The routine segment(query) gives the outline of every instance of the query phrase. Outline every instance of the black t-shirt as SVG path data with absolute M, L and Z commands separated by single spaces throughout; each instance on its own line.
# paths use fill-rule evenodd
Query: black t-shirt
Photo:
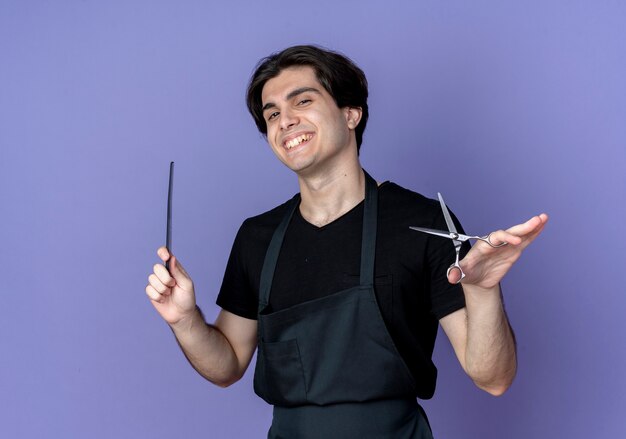
M 418 383 L 418 396 L 428 398 L 433 395 L 437 371 L 431 360 L 439 319 L 465 306 L 465 300 L 461 286 L 448 284 L 446 270 L 454 260 L 454 248 L 450 240 L 411 230 L 408 226 L 417 226 L 447 230 L 439 202 L 424 197 L 387 181 L 379 186 L 378 221 L 375 262 L 375 292 L 384 322 L 399 352 Z M 363 202 L 334 221 L 320 228 L 307 222 L 296 209 L 285 236 L 275 272 L 269 304 L 272 310 L 276 311 L 358 285 L 359 279 L 363 208 Z M 266 251 L 274 231 L 287 210 L 286 203 L 263 214 L 245 220 L 236 237 L 229 259 L 217 303 L 222 308 L 239 316 L 251 319 L 257 319 L 260 275 Z M 463 255 L 470 248 L 467 244 L 463 249 Z M 463 232 L 455 217 L 458 231 Z

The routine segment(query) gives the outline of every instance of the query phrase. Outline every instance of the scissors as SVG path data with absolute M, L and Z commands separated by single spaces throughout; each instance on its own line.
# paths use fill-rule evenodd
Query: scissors
M 456 254 L 455 262 L 448 268 L 446 275 L 448 276 L 453 269 L 457 269 L 460 273 L 461 277 L 457 283 L 461 281 L 465 276 L 465 274 L 459 264 L 460 251 L 462 243 L 470 239 L 479 240 L 485 242 L 494 248 L 498 248 L 507 244 L 507 241 L 496 245 L 491 242 L 490 238 L 493 232 L 485 236 L 471 236 L 458 233 L 445 203 L 441 194 L 438 192 L 438 196 L 446 223 L 449 231 L 448 232 L 426 228 L 410 226 L 410 229 L 450 239 L 452 239 Z

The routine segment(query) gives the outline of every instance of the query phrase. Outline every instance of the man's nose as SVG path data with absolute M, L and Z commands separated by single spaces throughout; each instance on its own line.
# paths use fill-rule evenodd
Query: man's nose
M 290 110 L 283 110 L 280 115 L 280 125 L 282 130 L 287 130 L 294 126 L 298 124 L 299 120 L 296 114 Z

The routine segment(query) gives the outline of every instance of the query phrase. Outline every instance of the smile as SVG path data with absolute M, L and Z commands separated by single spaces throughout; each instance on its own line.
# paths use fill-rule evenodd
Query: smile
M 284 142 L 284 147 L 289 150 L 296 146 L 309 141 L 313 136 L 312 134 L 303 134 Z

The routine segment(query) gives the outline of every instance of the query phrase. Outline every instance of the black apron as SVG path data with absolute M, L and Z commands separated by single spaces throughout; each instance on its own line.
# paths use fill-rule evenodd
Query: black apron
M 374 267 L 377 221 L 377 183 L 365 172 L 366 184 L 361 251 L 360 285 L 275 312 L 268 309 L 272 281 L 283 239 L 292 216 L 299 203 L 299 194 L 293 198 L 286 214 L 274 233 L 265 257 L 260 279 L 258 326 L 258 350 L 254 381 L 255 392 L 274 407 L 273 419 L 268 438 L 302 439 L 357 438 L 431 439 L 432 435 L 423 411 L 416 401 L 415 383 L 412 374 L 399 354 L 384 324 L 376 299 L 374 288 Z

